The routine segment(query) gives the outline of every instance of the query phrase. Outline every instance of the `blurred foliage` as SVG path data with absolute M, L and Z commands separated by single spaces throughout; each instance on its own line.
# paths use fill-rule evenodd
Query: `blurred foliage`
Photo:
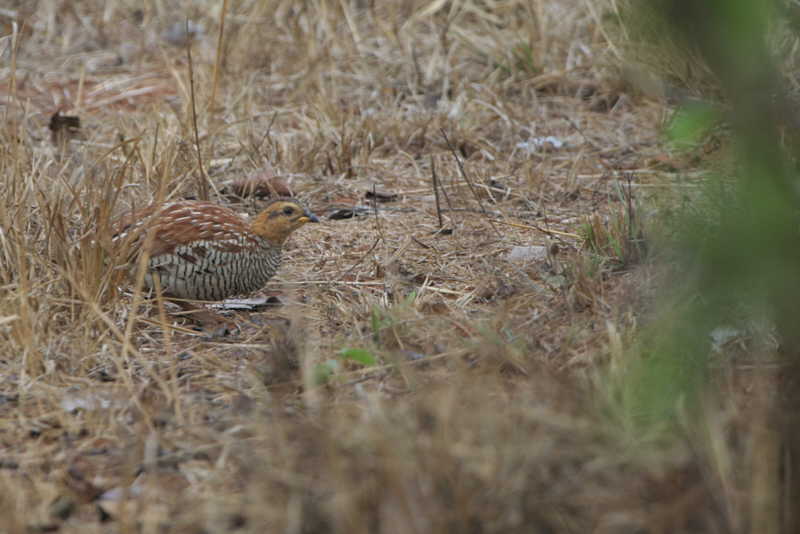
M 684 100 L 667 126 L 668 146 L 677 151 L 694 150 L 719 123 L 724 123 L 731 138 L 730 166 L 706 165 L 701 191 L 676 219 L 669 278 L 659 301 L 659 310 L 635 347 L 624 358 L 612 353 L 610 392 L 619 409 L 615 413 L 632 436 L 642 437 L 664 428 L 673 428 L 679 417 L 683 427 L 702 431 L 710 424 L 704 412 L 708 399 L 719 397 L 712 374 L 713 335 L 722 330 L 748 332 L 748 359 L 761 374 L 768 367 L 758 365 L 764 357 L 775 358 L 776 347 L 782 358 L 780 375 L 761 383 L 754 395 L 766 405 L 760 416 L 765 419 L 742 472 L 752 485 L 747 491 L 751 501 L 749 532 L 795 532 L 800 526 L 798 515 L 793 505 L 800 496 L 794 476 L 781 478 L 779 474 L 800 471 L 800 393 L 800 283 L 800 191 L 797 166 L 800 122 L 790 89 L 797 53 L 778 55 L 787 49 L 777 42 L 796 29 L 797 8 L 794 2 L 735 0 L 667 0 L 627 2 L 618 20 L 631 38 L 627 48 L 635 49 L 636 39 L 645 44 L 646 54 L 634 54 L 635 61 L 643 57 L 666 59 L 656 69 L 663 76 L 722 104 Z M 732 355 L 723 355 L 722 366 L 736 366 Z M 787 40 L 797 44 L 797 34 Z
M 794 112 L 781 85 L 778 64 L 769 46 L 770 31 L 784 11 L 777 2 L 660 0 L 630 4 L 627 12 L 633 21 L 648 21 L 647 25 L 632 27 L 632 33 L 659 30 L 648 42 L 668 42 L 672 51 L 683 50 L 687 65 L 697 56 L 698 64 L 709 68 L 727 102 L 724 106 L 687 102 L 675 115 L 668 129 L 669 143 L 675 148 L 695 146 L 720 119 L 729 125 L 735 149 L 731 151 L 735 170 L 729 175 L 709 171 L 704 182 L 705 190 L 697 201 L 704 208 L 687 210 L 678 224 L 677 261 L 668 291 L 663 295 L 660 316 L 642 342 L 640 359 L 628 368 L 619 394 L 631 416 L 640 422 L 651 423 L 673 419 L 677 406 L 698 398 L 705 388 L 712 330 L 733 321 L 761 320 L 765 313 L 773 323 L 783 352 L 795 354 L 800 348 L 800 329 L 795 325 L 800 311 L 800 286 L 796 281 L 800 268 L 800 243 L 798 239 L 800 196 L 796 171 L 782 142 L 784 130 Z

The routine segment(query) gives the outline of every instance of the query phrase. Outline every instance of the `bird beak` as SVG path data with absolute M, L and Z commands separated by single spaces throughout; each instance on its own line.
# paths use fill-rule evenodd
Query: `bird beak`
M 320 222 L 317 216 L 310 212 L 306 212 L 304 216 L 298 220 L 302 223 L 306 223 L 310 222 L 314 223 L 318 223 Z

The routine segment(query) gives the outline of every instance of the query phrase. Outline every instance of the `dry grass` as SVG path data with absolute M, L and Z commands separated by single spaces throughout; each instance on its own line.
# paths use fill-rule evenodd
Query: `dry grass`
M 657 134 L 664 112 L 661 104 L 621 92 L 607 70 L 607 43 L 599 25 L 606 7 L 585 1 L 270 1 L 218 2 L 13 2 L 0 11 L 0 111 L 0 333 L 0 532 L 724 532 L 747 527 L 748 478 L 732 468 L 733 456 L 770 443 L 737 408 L 709 407 L 710 430 L 687 429 L 684 442 L 641 447 L 605 381 L 618 380 L 651 271 L 641 263 L 641 236 L 629 228 L 633 203 L 666 185 Z M 158 199 L 204 196 L 228 204 L 231 184 L 252 175 L 278 177 L 322 216 L 350 209 L 358 216 L 306 227 L 292 238 L 284 267 L 263 293 L 281 295 L 282 307 L 233 313 L 243 332 L 229 339 L 205 339 L 128 283 L 108 251 L 110 221 L 122 212 Z M 56 112 L 80 118 L 80 130 L 50 135 L 48 125 Z M 191 46 L 191 79 L 183 30 L 187 17 L 201 28 Z M 738 429 L 754 437 L 732 442 L 724 437 Z M 389 203 L 367 199 L 372 190 L 389 194 Z M 432 188 L 434 168 L 440 188 L 440 211 Z M 240 209 L 252 212 L 260 201 L 245 198 Z M 549 135 L 564 146 L 536 146 Z

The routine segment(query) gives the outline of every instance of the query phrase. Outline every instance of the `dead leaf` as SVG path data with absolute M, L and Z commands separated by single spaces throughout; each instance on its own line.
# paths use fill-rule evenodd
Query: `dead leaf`
M 400 199 L 398 194 L 397 194 L 379 190 L 368 190 L 365 194 L 365 199 L 373 199 L 379 202 L 394 202 Z
M 54 145 L 61 146 L 70 140 L 78 137 L 80 133 L 81 123 L 80 118 L 76 116 L 61 115 L 60 110 L 51 116 L 49 124 L 49 128 L 51 132 L 51 140 Z
M 259 199 L 285 197 L 292 197 L 294 194 L 289 185 L 284 179 L 278 177 L 270 170 L 266 170 L 235 181 L 226 189 L 225 195 L 236 197 L 240 199 L 253 197 Z

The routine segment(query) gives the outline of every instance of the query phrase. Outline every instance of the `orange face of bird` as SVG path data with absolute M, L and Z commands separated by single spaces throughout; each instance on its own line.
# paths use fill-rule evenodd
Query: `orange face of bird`
M 293 231 L 309 222 L 318 223 L 319 219 L 304 206 L 295 200 L 279 200 L 271 203 L 260 213 L 256 216 L 251 225 L 252 231 L 271 242 L 277 244 L 282 244 Z

